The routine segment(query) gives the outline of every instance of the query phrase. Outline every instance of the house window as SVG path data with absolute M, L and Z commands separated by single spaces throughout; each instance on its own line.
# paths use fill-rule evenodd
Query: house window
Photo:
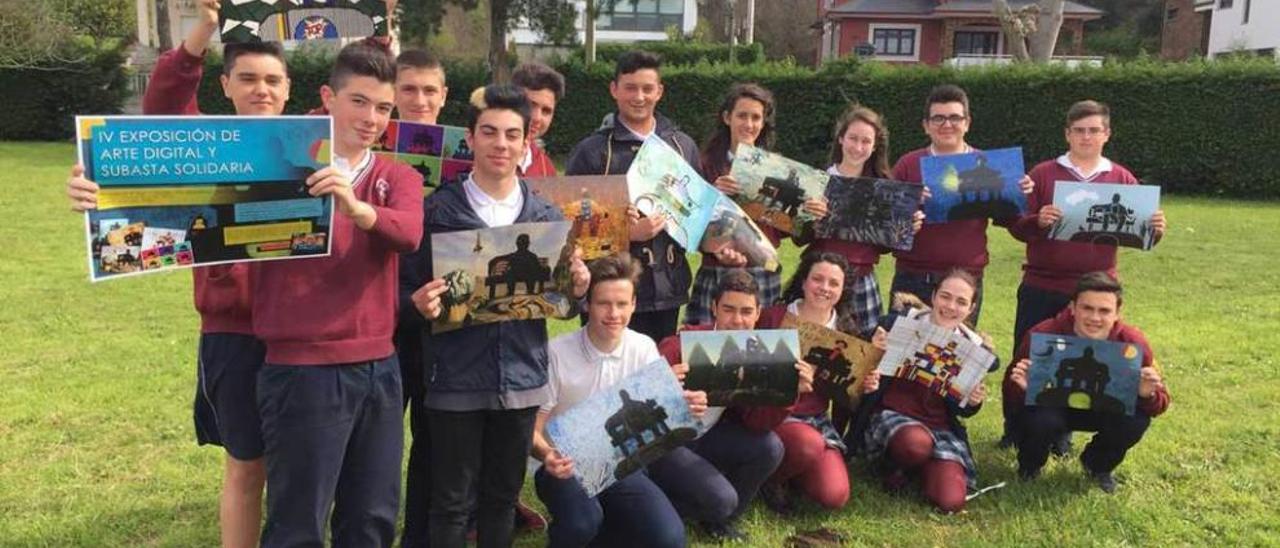
M 1172 21 L 1177 18 L 1178 12 L 1178 8 L 1169 8 L 1166 13 L 1166 21 Z
M 1219 0 L 1219 10 L 1231 9 L 1233 6 L 1233 0 Z
M 682 27 L 684 16 L 684 0 L 638 0 L 634 1 L 619 1 L 612 13 L 601 13 L 597 20 L 597 28 L 601 30 L 624 31 L 646 31 L 661 32 L 671 25 Z
M 989 31 L 956 31 L 954 35 L 954 51 L 956 55 L 993 55 L 998 53 L 998 44 L 999 36 L 997 32 Z
M 896 56 L 916 56 L 915 48 L 917 32 L 915 29 L 903 28 L 878 28 L 873 30 L 872 41 L 877 55 Z
M 1248 24 L 1250 15 L 1251 7 L 1251 0 L 1245 0 L 1244 5 L 1243 15 L 1243 19 L 1242 24 Z

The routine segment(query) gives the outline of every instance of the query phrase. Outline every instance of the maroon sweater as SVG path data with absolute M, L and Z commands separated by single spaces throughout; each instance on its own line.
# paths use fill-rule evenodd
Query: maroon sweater
M 1019 344 L 1012 363 L 1016 365 L 1020 360 L 1028 358 L 1032 333 L 1042 333 L 1075 336 L 1074 325 L 1075 321 L 1071 308 L 1060 311 L 1055 317 L 1047 319 L 1032 327 Z M 1141 368 L 1157 367 L 1153 351 L 1143 333 L 1136 327 L 1117 321 L 1105 340 L 1137 344 L 1143 351 Z M 1171 401 L 1169 393 L 1162 386 L 1149 398 L 1137 398 L 1137 411 L 1151 417 L 1155 417 L 1165 412 Z M 1013 364 L 1006 369 L 1002 387 L 1003 401 L 1006 411 L 1020 409 L 1025 400 L 1025 390 L 1012 382 L 1009 377 L 1013 369 Z
M 192 268 L 195 306 L 201 317 L 201 332 L 252 334 L 248 269 L 247 264 L 233 264 Z M 144 115 L 198 115 L 197 92 L 203 71 L 203 56 L 192 56 L 181 45 L 159 56 L 147 87 L 142 104 Z
M 1082 181 L 1075 172 L 1052 159 L 1036 165 L 1029 174 L 1035 183 L 1035 190 L 1027 197 L 1028 205 L 1027 213 L 1009 227 L 1010 233 L 1017 239 L 1027 244 L 1023 282 L 1030 286 L 1063 294 L 1071 294 L 1079 277 L 1086 273 L 1096 271 L 1105 271 L 1114 277 L 1117 276 L 1117 247 L 1083 242 L 1072 242 L 1049 239 L 1049 228 L 1040 228 L 1037 221 L 1038 213 L 1043 206 L 1052 204 L 1057 181 Z M 1113 162 L 1111 170 L 1095 174 L 1087 183 L 1138 184 L 1138 179 L 1127 169 Z
M 421 241 L 423 226 L 422 177 L 408 166 L 375 155 L 370 165 L 352 185 L 355 197 L 373 206 L 378 218 L 370 230 L 361 230 L 347 217 L 335 212 L 331 229 L 331 255 L 322 258 L 260 262 L 251 264 L 253 331 L 267 346 L 266 362 L 278 365 L 331 365 L 355 363 L 385 358 L 393 353 L 391 339 L 397 315 L 399 254 L 415 250 Z
M 972 219 L 933 224 L 927 223 L 915 234 L 912 249 L 908 251 L 894 251 L 897 269 L 906 272 L 942 274 L 954 268 L 961 268 L 980 277 L 989 260 L 986 231 L 988 223 L 987 219 Z M 920 163 L 923 157 L 930 155 L 930 148 L 926 147 L 904 154 L 894 165 L 892 179 L 900 181 L 921 183 L 923 179 Z

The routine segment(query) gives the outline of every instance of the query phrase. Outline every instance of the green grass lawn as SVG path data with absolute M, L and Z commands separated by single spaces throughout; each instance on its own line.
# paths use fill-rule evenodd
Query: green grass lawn
M 854 545 L 1280 545 L 1280 365 L 1275 349 L 1280 346 L 1280 204 L 1169 197 L 1165 205 L 1171 232 L 1154 252 L 1122 251 L 1121 270 L 1128 284 L 1124 316 L 1145 330 L 1163 367 L 1174 402 L 1118 470 L 1122 489 L 1108 497 L 1082 479 L 1076 458 L 1052 461 L 1039 481 L 1025 485 L 1014 480 L 1014 453 L 994 448 L 1000 429 L 998 377 L 987 378 L 992 401 L 969 424 L 982 484 L 1010 480 L 1010 486 L 977 499 L 961 515 L 939 516 L 917 499 L 883 494 L 862 466 L 854 466 L 850 503 L 837 514 L 809 508 L 798 518 L 782 521 L 757 504 L 744 518 L 754 546 L 779 546 L 795 531 L 824 525 L 846 532 Z M 0 144 L 0 400 L 0 546 L 209 546 L 217 544 L 217 496 L 221 475 L 222 451 L 194 445 L 191 422 L 197 319 L 191 303 L 190 276 L 182 272 L 96 284 L 88 283 L 82 218 L 68 213 L 63 187 L 74 149 L 67 144 Z M 982 323 L 1007 361 L 1022 248 L 1004 232 L 993 228 Z M 882 282 L 892 275 L 892 260 L 880 266 Z M 521 539 L 523 547 L 543 544 L 540 536 Z M 794 266 L 795 249 L 788 247 L 783 253 Z M 1077 435 L 1076 454 L 1088 438 Z

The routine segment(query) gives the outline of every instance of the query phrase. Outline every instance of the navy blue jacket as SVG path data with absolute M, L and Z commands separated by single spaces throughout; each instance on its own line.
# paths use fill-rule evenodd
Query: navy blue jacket
M 416 252 L 402 257 L 400 276 L 400 321 L 402 330 L 416 330 L 421 336 L 421 358 L 426 387 L 425 403 L 428 408 L 452 411 L 467 411 L 487 409 L 521 409 L 539 405 L 545 401 L 544 387 L 547 382 L 547 330 L 545 320 L 522 320 L 476 325 L 434 335 L 430 334 L 430 325 L 412 303 L 411 294 L 432 279 L 431 234 L 487 228 L 468 203 L 463 183 L 442 185 L 424 200 L 424 234 L 422 243 Z M 565 220 L 560 211 L 546 200 L 531 193 L 527 184 L 519 181 L 524 204 L 515 224 Z M 572 314 L 578 312 L 576 302 Z
M 692 276 L 685 250 L 664 231 L 651 240 L 644 242 L 630 242 L 630 254 L 641 262 L 643 269 L 637 288 L 637 312 L 647 312 L 677 308 L 688 302 Z M 573 149 L 566 165 L 566 175 L 620 175 L 628 171 L 643 141 L 624 126 L 615 123 L 615 113 L 596 131 L 578 143 Z M 696 143 L 664 116 L 656 115 L 655 134 L 680 153 L 689 164 L 697 169 L 700 162 Z

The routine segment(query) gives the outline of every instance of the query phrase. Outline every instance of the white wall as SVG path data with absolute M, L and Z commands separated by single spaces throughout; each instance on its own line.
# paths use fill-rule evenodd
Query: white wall
M 662 41 L 667 39 L 665 32 L 613 31 L 596 30 L 596 42 Z M 539 34 L 529 29 L 528 25 L 522 24 L 511 32 L 511 37 L 517 44 L 526 45 L 535 45 L 542 44 L 543 40 Z M 696 26 L 697 20 L 697 7 L 696 0 L 684 0 L 682 30 L 686 34 L 692 32 Z M 584 41 L 583 19 L 580 15 L 576 24 L 579 42 Z M 580 14 L 585 7 L 585 1 L 575 1 Z
M 1219 9 L 1219 0 L 1214 0 L 1214 10 L 1212 15 L 1208 49 L 1211 56 L 1236 50 L 1255 50 L 1273 48 L 1280 50 L 1280 0 L 1233 0 L 1233 7 L 1226 9 Z M 1243 22 L 1246 4 L 1251 4 L 1248 24 Z

